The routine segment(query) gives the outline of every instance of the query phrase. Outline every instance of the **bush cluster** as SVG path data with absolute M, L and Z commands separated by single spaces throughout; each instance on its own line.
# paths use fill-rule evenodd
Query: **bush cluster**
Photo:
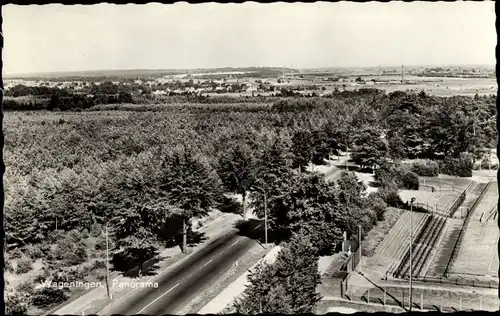
M 380 188 L 378 192 L 380 196 L 385 202 L 388 206 L 399 208 L 404 208 L 404 204 L 400 197 L 398 193 L 398 189 L 397 187 L 393 185 L 394 186 L 384 187 Z
M 22 258 L 18 260 L 15 272 L 17 273 L 15 274 L 23 274 L 28 272 L 32 270 L 32 268 L 33 260 L 29 258 Z
M 411 164 L 411 171 L 415 173 L 416 175 L 420 176 L 433 177 L 437 177 L 439 174 L 439 165 L 437 162 L 430 160 L 420 160 Z
M 80 240 L 75 240 L 70 236 L 66 236 L 57 243 L 53 252 L 52 253 L 52 258 L 50 259 L 61 261 L 63 262 L 64 266 L 69 266 L 76 265 L 82 263 L 86 261 L 88 256 L 86 247 L 84 243 Z
M 374 192 L 369 195 L 370 203 L 371 206 L 376 215 L 376 220 L 380 221 L 384 220 L 385 216 L 385 212 L 387 208 L 387 204 L 384 199 L 379 193 L 375 192 Z
M 28 300 L 27 296 L 23 293 L 18 291 L 9 291 L 5 296 L 5 315 L 26 315 L 28 310 Z
M 42 287 L 36 290 L 35 290 L 31 299 L 32 304 L 37 307 L 43 308 L 59 304 L 63 302 L 68 299 L 69 295 L 69 290 L 66 288 Z
M 448 158 L 444 160 L 440 163 L 440 169 L 441 173 L 454 176 L 465 177 L 471 177 L 472 175 L 473 165 L 472 160 L 464 157 L 459 158 Z
M 375 179 L 379 187 L 386 188 L 392 186 L 398 189 L 419 190 L 419 179 L 416 173 L 411 171 L 409 166 L 402 164 L 393 164 L 385 163 L 380 168 L 375 171 Z

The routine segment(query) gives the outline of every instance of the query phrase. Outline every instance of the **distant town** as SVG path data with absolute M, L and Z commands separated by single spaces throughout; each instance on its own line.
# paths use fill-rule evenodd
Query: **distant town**
M 336 91 L 370 88 L 380 89 L 389 92 L 398 90 L 423 91 L 429 94 L 440 95 L 456 94 L 463 95 L 481 95 L 496 94 L 497 87 L 494 67 L 465 66 L 421 67 L 379 67 L 348 69 L 305 69 L 253 67 L 249 68 L 231 68 L 196 70 L 120 71 L 84 72 L 45 74 L 7 77 L 4 82 L 7 110 L 12 107 L 21 108 L 27 101 L 31 104 L 45 104 L 53 94 L 54 89 L 88 98 L 97 98 L 94 103 L 108 103 L 140 101 L 160 101 L 165 97 L 179 95 L 212 96 L 218 95 L 239 96 L 324 96 Z

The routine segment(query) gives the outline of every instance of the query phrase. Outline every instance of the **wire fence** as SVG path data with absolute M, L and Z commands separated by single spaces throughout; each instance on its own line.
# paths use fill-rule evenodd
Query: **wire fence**
M 405 288 L 383 287 L 368 288 L 364 291 L 353 291 L 352 287 L 346 291 L 346 298 L 351 301 L 369 304 L 374 307 L 377 303 L 381 306 L 397 306 L 409 312 L 410 307 L 410 300 L 412 306 L 412 310 L 449 312 L 470 311 L 490 311 L 498 309 L 492 297 L 482 297 L 478 295 L 462 295 L 458 294 L 449 296 L 449 294 L 430 291 L 413 291 L 411 300 L 409 290 Z
M 443 208 L 438 207 L 437 205 L 432 206 L 427 203 L 415 203 L 414 205 L 419 208 L 426 210 L 428 212 L 447 217 L 453 217 L 454 214 L 464 202 L 467 196 L 467 192 L 468 194 L 476 184 L 474 181 L 470 181 L 465 189 L 461 193 L 457 198 Z M 430 187 L 433 193 L 436 187 L 423 185 L 425 186 L 421 186 L 426 190 Z M 457 192 L 453 189 L 448 190 L 441 190 L 438 192 L 443 192 L 448 191 Z
M 437 192 L 441 193 L 448 192 L 460 192 L 460 191 L 454 188 L 442 188 L 441 186 L 425 185 L 420 185 L 419 188 L 419 190 L 424 191 Z
M 361 247 L 357 247 L 359 248 L 353 253 L 351 255 L 345 264 L 347 273 L 340 283 L 341 295 L 342 298 L 345 298 L 346 293 L 348 286 L 348 281 L 352 273 L 357 267 L 360 261 L 361 253 Z
M 415 282 L 420 282 L 446 284 L 455 285 L 476 287 L 487 288 L 498 288 L 499 284 L 498 280 L 486 281 L 470 279 L 459 278 L 441 277 L 443 276 L 438 277 L 418 276 L 413 276 L 412 279 Z M 409 276 L 405 275 L 402 279 L 409 280 Z
M 477 207 L 490 186 L 491 182 L 483 188 L 483 190 L 472 206 L 467 212 L 465 219 L 460 230 L 459 235 L 452 251 L 452 255 L 451 255 L 445 270 L 444 275 L 448 276 L 450 268 L 455 261 L 458 255 L 458 251 L 462 245 L 465 234 L 464 233 L 470 221 L 471 216 L 473 212 Z

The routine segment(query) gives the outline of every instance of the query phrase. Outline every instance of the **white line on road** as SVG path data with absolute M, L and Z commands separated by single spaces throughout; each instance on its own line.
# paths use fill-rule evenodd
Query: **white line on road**
M 258 226 L 254 228 L 254 230 L 259 229 L 257 228 L 261 227 L 262 224 L 259 224 Z
M 180 284 L 178 282 L 177 284 L 168 290 L 160 296 L 154 300 L 145 307 L 138 312 L 136 313 L 138 314 L 145 310 L 147 308 L 162 297 L 168 293 Z
M 239 239 L 230 246 L 232 247 L 233 246 L 240 241 Z
M 205 266 L 211 262 L 213 260 L 211 259 L 202 266 Z

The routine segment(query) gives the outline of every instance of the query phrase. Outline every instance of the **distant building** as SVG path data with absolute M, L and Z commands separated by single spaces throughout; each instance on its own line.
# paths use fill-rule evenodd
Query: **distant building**
M 168 92 L 164 90 L 156 90 L 151 93 L 154 95 L 168 95 Z

